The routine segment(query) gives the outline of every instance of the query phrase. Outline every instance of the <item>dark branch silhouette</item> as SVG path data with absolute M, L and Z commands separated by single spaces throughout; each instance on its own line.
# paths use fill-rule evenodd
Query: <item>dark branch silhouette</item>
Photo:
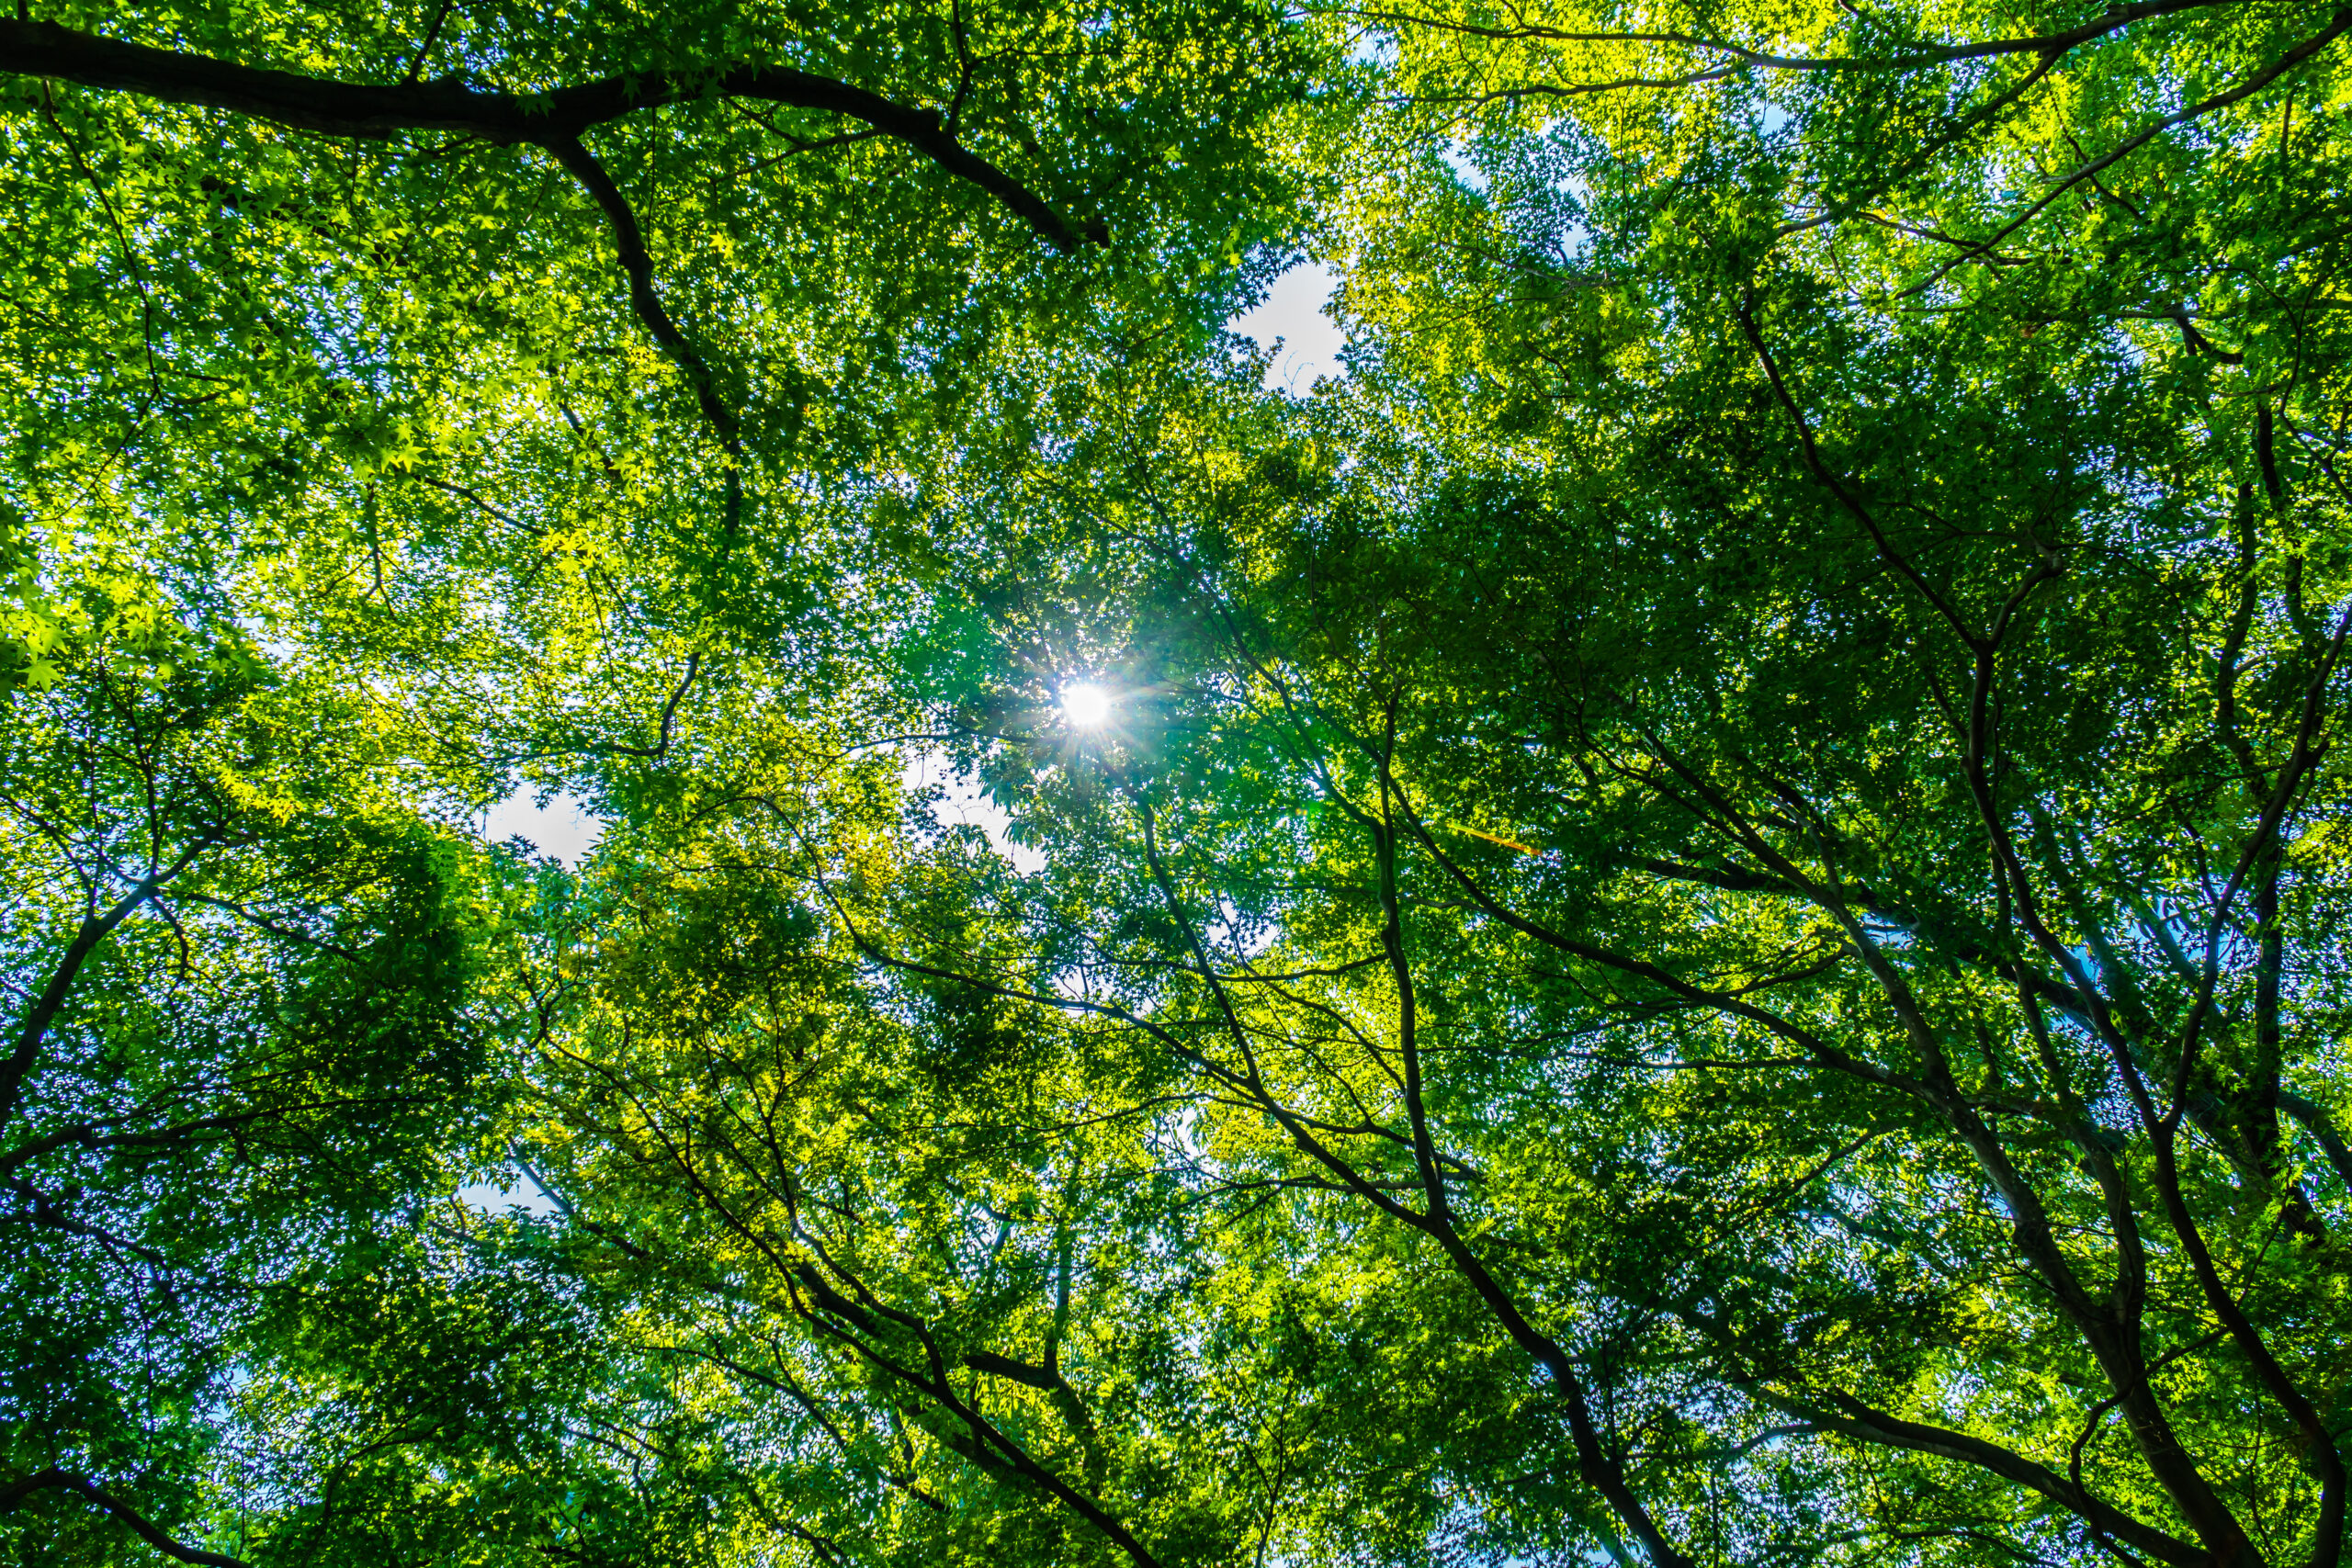
M 407 82 L 389 86 L 322 78 L 150 47 L 77 31 L 52 22 L 0 18 L 0 70 L 243 114 L 331 136 L 381 140 L 405 131 L 457 132 L 497 142 L 560 149 L 593 127 L 670 104 L 702 98 L 752 98 L 854 118 L 921 152 L 944 170 L 989 194 L 1064 254 L 1106 236 L 1075 229 L 1032 189 L 964 145 L 933 108 L 908 107 L 844 82 L 786 67 L 735 63 L 694 75 L 660 71 L 611 76 L 534 95 L 478 89 L 449 81 Z
M 69 1492 L 97 1505 L 155 1550 L 177 1561 L 208 1568 L 251 1568 L 243 1559 L 187 1545 L 168 1535 L 127 1503 L 105 1491 L 88 1477 L 52 1467 L 0 1487 L 0 1513 L 10 1511 L 34 1492 L 53 1489 Z

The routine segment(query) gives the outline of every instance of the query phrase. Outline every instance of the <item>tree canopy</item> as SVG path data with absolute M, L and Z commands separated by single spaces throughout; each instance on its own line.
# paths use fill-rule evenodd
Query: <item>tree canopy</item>
M 2341 1568 L 2352 1442 L 2352 11 L 2291 0 L 1261 4 L 1261 0 L 604 6 L 23 3 L 0 24 L 0 1547 L 31 1564 L 1125 1568 L 2145 1564 Z M 1298 389 L 1231 322 L 1295 265 L 1330 276 L 1344 367 Z M 564 795 L 602 826 L 568 862 L 481 828 L 493 803 Z

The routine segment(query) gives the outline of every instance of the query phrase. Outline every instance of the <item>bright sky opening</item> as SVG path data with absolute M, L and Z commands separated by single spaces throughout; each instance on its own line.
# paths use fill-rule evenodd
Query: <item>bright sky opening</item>
M 1109 720 L 1113 705 L 1111 695 L 1103 687 L 1089 682 L 1075 682 L 1063 687 L 1060 694 L 1060 702 L 1065 719 L 1072 728 L 1080 729 L 1095 729 L 1102 728 Z

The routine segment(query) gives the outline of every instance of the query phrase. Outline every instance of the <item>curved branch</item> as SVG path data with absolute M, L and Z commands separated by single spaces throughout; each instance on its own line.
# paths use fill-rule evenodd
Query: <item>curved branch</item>
M 128 1504 L 106 1492 L 88 1477 L 52 1467 L 0 1487 L 0 1514 L 13 1509 L 26 1497 L 38 1491 L 54 1489 L 74 1493 L 97 1505 L 154 1549 L 177 1561 L 209 1568 L 251 1568 L 243 1559 L 186 1545 L 164 1532 Z
M 1215 996 L 1248 1067 L 1245 1092 L 1287 1130 L 1297 1147 L 1328 1168 L 1348 1190 L 1432 1239 L 1518 1347 L 1550 1372 L 1568 1419 L 1579 1473 L 1602 1497 L 1660 1568 L 1695 1568 L 1690 1560 L 1672 1546 L 1624 1475 L 1622 1457 L 1603 1444 L 1583 1382 L 1565 1347 L 1533 1325 L 1507 1289 L 1461 1235 L 1446 1201 L 1440 1164 L 1422 1111 L 1418 1065 L 1408 1054 L 1408 1077 L 1403 1089 L 1412 1121 L 1412 1145 L 1427 1213 L 1417 1214 L 1309 1133 L 1305 1119 L 1265 1085 L 1242 1025 L 1158 852 L 1151 810 L 1139 795 L 1132 797 L 1144 829 L 1143 846 L 1149 871 Z M 1424 843 L 1431 842 L 1388 770 L 1387 751 L 1374 751 L 1383 782 L 1382 818 L 1374 818 L 1336 797 L 1380 844 L 1385 950 L 1399 991 L 1399 1034 L 1410 1035 L 1413 987 L 1403 944 L 1395 876 L 1395 827 L 1387 818 L 1391 793 Z M 1395 709 L 1392 703 L 1386 734 L 1393 750 Z
M 4 1126 L 17 1107 L 24 1078 L 37 1059 L 42 1041 L 62 1006 L 80 970 L 102 942 L 121 923 L 188 867 L 213 840 L 204 838 L 189 847 L 171 866 L 156 868 L 108 909 L 85 918 L 23 1021 L 16 1045 L 6 1062 L 0 1062 L 0 1124 Z
M 1949 1428 L 1910 1421 L 1876 1409 L 1840 1390 L 1824 1390 L 1821 1394 L 1833 1410 L 1757 1385 L 1750 1390 L 1762 1402 L 1854 1441 L 1929 1454 L 1970 1464 L 2048 1498 L 2107 1533 L 2161 1561 L 2188 1568 L 2212 1561 L 2210 1552 L 2131 1517 L 2054 1471 L 1997 1444 Z
M 806 1324 L 828 1336 L 870 1365 L 889 1373 L 929 1398 L 961 1421 L 968 1436 L 961 1441 L 944 1432 L 934 1432 L 953 1450 L 985 1469 L 1006 1469 L 1023 1477 L 1084 1520 L 1122 1551 L 1137 1568 L 1162 1568 L 1159 1559 L 1120 1517 L 1035 1458 L 1018 1434 L 988 1418 L 974 1400 L 957 1396 L 949 1378 L 947 1361 L 929 1325 L 915 1314 L 886 1306 L 793 1219 L 790 1223 L 798 1239 L 882 1316 L 910 1331 L 923 1350 L 928 1374 L 871 1341 L 879 1336 L 872 1317 L 832 1290 L 815 1265 L 804 1263 L 787 1272 L 799 1290 L 791 1295 L 792 1307 Z M 1022 1363 L 986 1354 L 962 1363 L 998 1375 Z M 740 1231 L 747 1228 L 729 1213 L 729 1223 Z
M 2100 157 L 2087 161 L 2052 183 L 2048 191 L 2001 227 L 1896 296 L 1898 299 L 1922 292 L 1960 266 L 1990 254 L 1998 244 L 2063 197 L 2072 186 L 2089 179 L 2163 133 L 2243 100 L 2311 59 L 2352 27 L 2352 6 L 2337 10 L 2324 28 L 2237 86 L 2207 98 L 2157 120 Z
M 256 67 L 80 32 L 54 22 L 0 18 L 0 70 L 238 113 L 332 136 L 379 140 L 409 130 L 462 133 L 502 143 L 529 143 L 555 149 L 589 129 L 642 110 L 698 98 L 752 98 L 857 119 L 923 154 L 944 170 L 988 193 L 1064 254 L 1108 239 L 1099 225 L 1076 230 L 1036 193 L 962 143 L 933 109 L 906 106 L 839 80 L 785 67 L 735 63 L 700 73 L 656 72 L 616 75 L 534 94 L 479 90 L 447 80 L 383 86 Z
M 1785 383 L 1778 365 L 1764 340 L 1748 301 L 1744 299 L 1736 310 L 1739 321 L 1757 355 L 1774 394 L 1794 425 L 1807 467 L 1845 509 L 1854 516 L 1872 540 L 1881 557 L 1923 596 L 1971 651 L 1980 650 L 1985 644 L 1962 619 L 1957 608 L 1926 579 L 1910 559 L 1895 550 L 1872 513 L 1821 457 L 1811 424 Z
M 652 262 L 635 213 L 607 171 L 575 135 L 540 143 L 582 185 L 604 214 L 611 229 L 620 265 L 628 281 L 631 307 L 644 326 L 685 374 L 705 418 L 732 454 L 740 429 L 734 412 L 718 396 L 708 367 L 666 310 L 654 288 Z
M 1756 50 L 1725 40 L 1679 32 L 1573 31 L 1541 26 L 1494 28 L 1395 11 L 1365 10 L 1336 13 L 1376 22 L 1416 26 L 1501 42 L 1655 44 L 1688 48 L 1726 56 L 1742 66 L 1803 73 L 1908 72 L 1958 62 L 2021 53 L 2055 57 L 2142 20 L 2234 2 L 2231 0 L 2151 0 L 2141 5 L 2111 7 L 2088 23 L 2057 33 L 1951 45 L 1920 44 L 1910 51 L 1874 57 L 1844 55 L 1794 56 Z
M 2278 1107 L 2302 1124 L 2320 1144 L 2332 1168 L 2347 1187 L 2352 1187 L 2352 1150 L 2335 1127 L 2326 1107 L 2282 1088 L 2277 1094 Z

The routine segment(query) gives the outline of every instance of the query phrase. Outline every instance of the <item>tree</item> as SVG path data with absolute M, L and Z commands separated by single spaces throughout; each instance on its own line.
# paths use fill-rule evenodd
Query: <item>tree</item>
M 168 1551 L 177 1518 L 217 1513 L 201 1477 L 222 1444 L 217 1401 L 257 1352 L 250 1329 L 272 1302 L 364 1263 L 390 1228 L 467 1166 L 467 1134 L 503 1094 L 481 978 L 492 969 L 496 909 L 514 897 L 514 878 L 446 831 L 435 834 L 387 797 L 380 750 L 334 729 L 351 716 L 328 695 L 284 682 L 242 637 L 129 581 L 84 581 L 65 645 L 50 649 L 43 679 L 12 693 L 5 800 L 13 1049 L 0 1067 L 0 1164 L 11 1193 L 9 1502 L 31 1501 L 29 1527 L 94 1553 L 119 1525 Z
M 858 680 L 860 594 L 837 590 L 841 560 L 906 548 L 873 515 L 1010 341 L 1152 292 L 1148 273 L 1245 249 L 1283 220 L 1284 188 L 1252 152 L 1299 96 L 1306 40 L 1261 12 L 708 11 L 578 21 L 442 5 L 402 13 L 296 6 L 268 13 L 66 8 L 0 21 L 11 220 L 7 534 L 13 639 L 6 672 L 18 829 L 8 880 L 20 1013 L 6 1080 L 9 1171 L 38 1245 L 24 1254 L 8 1502 L 28 1543 L 74 1519 L 72 1551 L 293 1553 L 437 1550 L 485 1529 L 447 1478 L 547 1472 L 526 1406 L 595 1382 L 588 1372 L 494 1392 L 503 1329 L 467 1323 L 503 1281 L 512 1336 L 547 1348 L 581 1311 L 544 1263 L 430 1215 L 432 1197 L 491 1160 L 531 1019 L 513 1010 L 521 942 L 557 884 L 466 845 L 455 823 L 527 769 L 544 784 L 603 765 L 616 799 L 644 787 L 686 725 L 761 682 Z M 492 1508 L 506 1540 L 546 1539 L 537 1503 Z M 692 1501 L 643 1507 L 630 1529 L 674 1531 Z M 127 1382 L 117 1356 L 143 1332 L 148 1382 Z
M 615 16 L 572 34 L 523 15 L 20 17 L 7 166 L 27 193 L 13 476 L 22 841 L 9 881 L 23 973 L 27 1265 L 68 1309 L 28 1331 L 9 1528 L 95 1559 L 151 1548 L 193 1561 L 1034 1562 L 2341 1562 L 2347 1341 L 2339 834 L 2346 608 L 2339 34 L 2318 6 L 2170 3 L 2034 15 L 1826 6 Z M 1298 400 L 1211 327 L 1302 244 L 1338 269 L 1351 373 Z M 447 825 L 516 781 L 584 792 L 611 825 L 581 868 L 470 848 Z M 90 1347 L 130 1342 L 152 1281 L 105 1253 L 134 1242 L 195 1307 L 154 1321 L 149 1382 L 91 1375 Z M 997 843 L 904 783 L 910 747 L 961 763 L 1011 816 Z M 548 1208 L 499 1218 L 430 1196 L 503 1165 Z M 233 1145 L 256 1195 L 187 1225 Z M 1057 696 L 1077 680 L 1112 692 L 1110 723 L 1080 728 Z
M 1097 633 L 1155 652 L 1137 690 L 1135 740 L 1082 818 L 1048 771 L 1031 819 L 1124 850 L 1123 908 L 1159 911 L 1157 931 L 1089 916 L 1107 1001 L 1173 1050 L 1205 1030 L 1196 1070 L 1275 1131 L 1248 1144 L 1262 1179 L 1332 1183 L 1445 1257 L 1559 1392 L 1577 1472 L 1650 1560 L 1821 1550 L 1862 1529 L 1993 1552 L 2122 1550 L 2172 1561 L 2336 1561 L 2342 1529 L 2340 1276 L 2330 781 L 2323 761 L 2343 637 L 2335 537 L 2333 195 L 2298 205 L 2290 106 L 2270 101 L 2193 159 L 2157 135 L 2257 100 L 2335 36 L 2271 20 L 2234 85 L 2131 130 L 2102 101 L 2097 141 L 2015 220 L 1977 220 L 2016 130 L 2052 124 L 2027 91 L 2120 14 L 2040 40 L 1884 60 L 1890 73 L 2010 53 L 2029 62 L 1921 130 L 1933 163 L 1853 156 L 1877 95 L 1814 93 L 1807 120 L 1734 144 L 1739 94 L 1638 126 L 1615 107 L 1531 130 L 1518 107 L 1587 90 L 1551 82 L 1494 89 L 1476 195 L 1434 166 L 1363 220 L 1358 386 L 1290 439 L 1207 412 L 1171 440 L 1106 431 L 1095 472 L 1127 471 L 1093 511 L 1214 520 L 1127 545 L 1158 570 L 1161 617 Z M 2155 45 L 2098 62 L 2105 95 L 2154 98 Z M 1565 32 L 1521 19 L 1475 65 L 1489 81 Z M 1865 82 L 1873 69 L 1780 59 L 1750 64 Z M 1168 606 L 1197 640 L 1172 657 Z M 1571 1349 L 1542 1320 L 1590 1326 Z

